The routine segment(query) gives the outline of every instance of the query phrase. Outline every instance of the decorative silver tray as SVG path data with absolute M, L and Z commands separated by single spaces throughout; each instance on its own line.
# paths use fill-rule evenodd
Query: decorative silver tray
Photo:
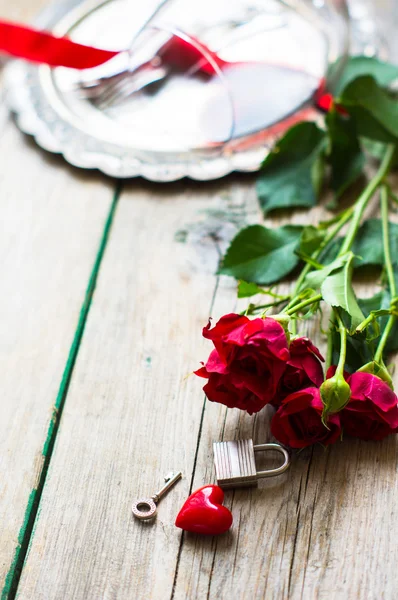
M 173 134 L 173 118 L 168 118 L 167 111 L 155 128 L 149 102 L 141 113 L 127 104 L 101 110 L 83 96 L 78 88 L 79 72 L 62 68 L 53 69 L 13 60 L 6 68 L 7 99 L 10 107 L 16 114 L 17 124 L 22 131 L 33 136 L 40 147 L 51 152 L 62 154 L 69 163 L 81 168 L 98 169 L 113 177 L 123 178 L 141 176 L 154 181 L 172 181 L 186 176 L 198 180 L 216 179 L 234 171 L 254 171 L 258 169 L 275 137 L 297 120 L 318 118 L 309 100 L 316 88 L 311 80 L 302 86 L 294 84 L 276 103 L 278 110 L 258 123 L 234 132 L 229 138 L 211 145 L 196 143 L 202 133 L 202 125 L 193 118 L 187 119 L 188 139 L 181 140 Z M 132 34 L 131 23 L 142 21 L 143 15 L 137 16 L 137 11 L 149 10 L 149 4 L 120 0 L 89 0 L 81 4 L 78 0 L 70 0 L 51 7 L 44 12 L 36 23 L 41 28 L 50 30 L 59 35 L 67 35 L 79 42 L 113 50 L 128 47 Z M 270 103 L 270 92 L 266 89 L 256 102 Z M 198 113 L 193 108 L 189 116 Z

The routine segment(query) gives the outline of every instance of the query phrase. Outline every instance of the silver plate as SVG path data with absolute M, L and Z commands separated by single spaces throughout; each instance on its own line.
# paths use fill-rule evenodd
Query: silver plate
M 167 137 L 163 131 L 162 143 L 150 137 L 146 144 L 145 136 L 138 129 L 130 128 L 127 119 L 129 112 L 118 108 L 103 112 L 76 93 L 76 84 L 79 73 L 72 70 L 33 65 L 20 61 L 13 61 L 6 70 L 7 99 L 11 109 L 16 113 L 17 123 L 23 132 L 33 135 L 39 146 L 51 152 L 62 154 L 69 163 L 80 168 L 97 169 L 113 177 L 124 178 L 142 176 L 153 181 L 173 181 L 186 176 L 198 180 L 216 179 L 234 171 L 248 172 L 257 170 L 281 130 L 280 123 L 286 128 L 297 120 L 314 119 L 320 117 L 308 102 L 308 89 L 303 91 L 303 97 L 294 98 L 294 106 L 284 110 L 283 119 L 275 119 L 261 128 L 253 128 L 211 148 L 173 144 L 169 147 L 163 143 Z M 140 3 L 133 3 L 129 0 L 89 0 L 81 4 L 76 0 L 70 0 L 45 10 L 38 22 L 40 27 L 52 30 L 59 35 L 66 34 L 80 42 L 116 50 L 130 39 L 133 32 L 123 24 L 127 21 L 134 22 L 134 11 L 141 10 Z

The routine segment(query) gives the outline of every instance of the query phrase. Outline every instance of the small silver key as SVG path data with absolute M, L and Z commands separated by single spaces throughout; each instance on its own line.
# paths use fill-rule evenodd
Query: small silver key
M 220 442 L 213 443 L 214 457 L 214 462 L 216 471 L 217 483 L 220 487 L 226 489 L 240 487 L 257 486 L 258 479 L 262 478 L 275 476 L 281 474 L 287 470 L 290 464 L 290 456 L 286 449 L 279 444 L 273 443 L 254 445 L 251 439 L 243 440 Z M 257 472 L 255 460 L 255 452 L 277 451 L 284 456 L 284 463 L 278 468 Z
M 148 520 L 154 518 L 157 512 L 157 504 L 164 495 L 168 492 L 171 487 L 173 487 L 182 476 L 182 472 L 177 472 L 176 474 L 170 473 L 164 478 L 165 484 L 158 492 L 149 498 L 144 498 L 133 502 L 132 509 L 132 513 L 135 518 L 142 520 Z

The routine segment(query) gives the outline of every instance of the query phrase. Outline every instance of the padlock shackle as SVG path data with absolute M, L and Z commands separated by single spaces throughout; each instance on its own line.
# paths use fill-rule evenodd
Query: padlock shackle
M 288 452 L 284 447 L 279 444 L 275 443 L 265 443 L 267 444 L 254 445 L 253 449 L 255 453 L 260 452 L 276 451 L 283 455 L 284 459 L 284 462 L 281 466 L 274 469 L 270 469 L 265 471 L 261 471 L 256 473 L 257 478 L 263 478 L 275 476 L 283 473 L 289 468 L 290 464 L 290 456 Z

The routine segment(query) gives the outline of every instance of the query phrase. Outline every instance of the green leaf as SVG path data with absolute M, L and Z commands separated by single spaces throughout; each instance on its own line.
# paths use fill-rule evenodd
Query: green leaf
M 372 57 L 358 56 L 349 58 L 342 72 L 334 85 L 332 85 L 331 91 L 335 96 L 339 96 L 346 86 L 352 81 L 360 76 L 367 75 L 374 77 L 378 84 L 383 87 L 387 86 L 398 77 L 398 67 L 389 63 L 384 62 Z
M 253 296 L 259 294 L 264 294 L 263 289 L 258 286 L 254 283 L 244 281 L 240 280 L 238 284 L 238 292 L 237 294 L 238 298 L 245 298 Z
M 318 249 L 325 238 L 327 233 L 326 230 L 322 229 L 321 230 L 316 227 L 309 225 L 310 226 L 305 226 L 302 232 L 301 237 L 299 249 L 300 253 L 305 255 L 310 256 Z
M 347 337 L 347 344 L 346 355 L 345 370 L 351 373 L 357 370 L 366 363 L 371 361 L 373 358 L 375 350 L 375 344 L 366 342 L 366 338 L 364 333 Z M 339 359 L 340 347 L 340 338 L 339 334 L 335 332 L 333 335 L 333 352 L 332 363 L 337 364 Z
M 324 264 L 328 265 L 332 263 L 336 258 L 339 252 L 344 238 L 340 237 L 333 240 L 321 254 L 319 260 Z
M 359 303 L 366 317 L 369 316 L 371 312 L 375 312 L 381 310 L 389 310 L 391 303 L 391 296 L 389 290 L 383 289 L 370 298 L 364 299 L 360 299 Z M 388 339 L 385 349 L 385 355 L 398 350 L 398 318 Z M 388 321 L 389 317 L 388 315 L 379 317 L 378 321 L 380 332 L 380 336 L 375 341 L 375 346 L 377 343 L 383 333 Z
M 303 122 L 291 128 L 277 144 L 264 161 L 257 181 L 256 187 L 261 206 L 265 214 L 275 209 L 297 207 L 311 207 L 316 204 L 323 178 L 324 158 L 324 153 L 326 146 L 326 133 L 311 122 Z
M 349 254 L 346 254 L 340 257 L 339 257 L 334 260 L 329 264 L 318 270 L 310 272 L 305 279 L 303 286 L 314 289 L 322 288 L 321 287 L 326 278 L 333 272 L 339 269 L 344 266 L 349 258 Z
M 385 262 L 383 249 L 382 228 L 380 219 L 369 219 L 360 228 L 353 244 L 352 251 L 356 256 L 354 263 L 354 267 L 360 267 L 374 265 L 384 266 Z M 398 225 L 391 222 L 389 224 L 390 242 L 391 256 L 393 264 L 398 262 Z
M 344 117 L 335 110 L 331 110 L 327 115 L 326 120 L 330 142 L 330 151 L 328 159 L 331 166 L 331 185 L 337 199 L 346 191 L 348 187 L 358 180 L 363 173 L 366 158 L 362 150 L 356 133 L 355 120 Z
M 321 286 L 321 293 L 324 300 L 333 307 L 341 307 L 351 318 L 351 329 L 355 329 L 364 319 L 363 314 L 358 304 L 356 296 L 352 286 L 352 274 L 353 270 L 352 263 L 354 256 L 350 253 L 351 255 L 346 262 L 343 267 L 331 273 L 324 281 Z
M 299 246 L 303 227 L 290 225 L 274 229 L 269 229 L 260 225 L 252 225 L 240 231 L 232 241 L 221 263 L 219 274 L 229 275 L 247 282 L 252 282 L 261 285 L 267 285 L 279 281 L 289 273 L 297 266 L 299 259 L 295 252 Z
M 347 337 L 346 368 L 350 373 L 360 369 L 364 365 L 372 362 L 380 338 L 384 331 L 389 317 L 387 316 L 382 316 L 377 319 L 379 334 L 377 337 L 369 339 L 367 332 L 358 333 Z M 388 289 L 383 289 L 378 292 L 372 297 L 364 299 L 358 299 L 358 303 L 366 319 L 371 313 L 390 309 L 391 297 Z M 398 351 L 398 319 L 389 337 L 385 350 L 385 358 L 392 352 Z M 340 346 L 340 337 L 337 332 L 333 332 L 333 364 L 337 364 L 339 356 Z
M 351 82 L 345 89 L 338 103 L 343 106 L 347 110 L 354 120 L 356 129 L 358 135 L 380 141 L 385 143 L 396 142 L 398 135 L 398 103 L 390 97 L 388 93 L 379 86 L 374 78 L 370 76 L 363 76 Z
M 360 228 L 355 239 L 352 247 L 352 251 L 355 256 L 353 264 L 354 268 L 360 268 L 368 266 L 384 266 L 384 258 L 382 234 L 382 228 L 380 219 L 368 219 Z M 391 255 L 393 264 L 398 264 L 398 224 L 390 222 L 389 226 Z M 342 236 L 333 242 L 329 247 L 327 251 L 322 257 L 322 262 L 326 262 L 333 261 L 335 257 L 338 253 L 343 241 Z

